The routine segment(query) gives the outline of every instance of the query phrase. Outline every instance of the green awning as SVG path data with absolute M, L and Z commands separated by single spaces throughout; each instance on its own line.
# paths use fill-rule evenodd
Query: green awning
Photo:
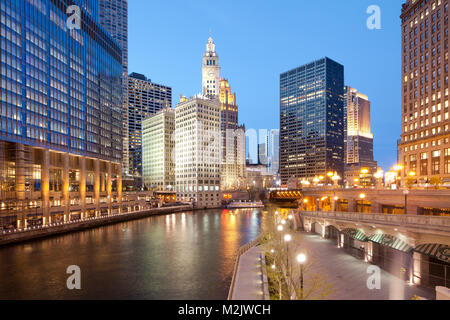
M 414 251 L 440 260 L 446 262 L 450 262 L 450 247 L 446 245 L 438 244 L 423 244 L 414 249 Z
M 355 229 L 354 229 L 348 228 L 350 229 L 345 229 L 341 231 L 343 233 L 354 239 L 360 241 L 365 242 L 367 241 L 367 237 L 362 231 Z
M 394 249 L 397 250 L 405 252 L 409 252 L 414 249 L 407 243 L 400 239 L 390 235 L 384 234 L 380 233 L 382 234 L 376 234 L 368 238 L 368 241 L 371 241 Z

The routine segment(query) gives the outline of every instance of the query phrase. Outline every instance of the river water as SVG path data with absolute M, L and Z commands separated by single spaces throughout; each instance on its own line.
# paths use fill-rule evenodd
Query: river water
M 265 217 L 261 210 L 211 210 L 152 217 L 21 244 L 0 248 L 0 299 L 193 299 L 197 300 L 218 299 L 226 299 L 233 271 L 235 254 L 239 247 L 253 240 L 258 236 Z M 81 272 L 81 290 L 67 290 L 66 280 L 70 275 L 65 272 L 70 265 L 80 266 Z

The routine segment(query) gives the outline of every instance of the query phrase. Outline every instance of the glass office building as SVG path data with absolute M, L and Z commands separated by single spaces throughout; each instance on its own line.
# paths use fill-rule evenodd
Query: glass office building
M 282 184 L 287 184 L 290 179 L 312 179 L 319 176 L 326 176 L 327 172 L 337 172 L 341 178 L 344 173 L 344 114 L 343 110 L 344 102 L 344 66 L 328 58 L 324 58 L 281 74 L 280 79 L 280 169 Z
M 109 214 L 120 211 L 122 146 L 121 131 L 122 122 L 121 99 L 122 53 L 120 48 L 98 24 L 98 0 L 1 0 L 0 7 L 1 72 L 0 177 L 0 229 L 18 228 Z M 66 11 L 70 4 L 78 5 L 81 11 L 80 28 L 68 29 Z

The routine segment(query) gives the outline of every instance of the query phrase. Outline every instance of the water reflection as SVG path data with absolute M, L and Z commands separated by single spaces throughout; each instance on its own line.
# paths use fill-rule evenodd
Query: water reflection
M 256 238 L 259 234 L 263 217 L 259 211 L 252 210 L 214 210 L 156 217 L 124 223 L 4 248 L 0 248 L 0 299 L 189 299 L 225 299 L 227 295 L 233 267 L 235 253 L 240 246 Z M 66 268 L 71 265 L 79 265 L 82 272 L 82 291 L 68 291 L 65 285 L 67 277 Z

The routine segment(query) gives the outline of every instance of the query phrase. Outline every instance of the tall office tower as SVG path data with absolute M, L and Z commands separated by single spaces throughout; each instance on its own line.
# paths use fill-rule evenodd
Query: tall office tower
M 175 190 L 179 199 L 186 201 L 194 202 L 196 208 L 213 208 L 220 207 L 221 203 L 220 192 L 220 174 L 221 158 L 220 154 L 221 144 L 221 115 L 220 111 L 221 107 L 218 99 L 212 99 L 200 95 L 187 99 L 183 98 L 175 108 Z
M 267 167 L 268 165 L 268 137 L 266 134 L 263 138 L 263 142 L 260 142 L 258 145 L 258 164 L 263 165 Z
M 171 108 L 172 104 L 172 89 L 166 86 L 153 83 L 142 74 L 135 73 L 131 73 L 128 78 L 128 120 L 129 142 L 129 173 L 135 177 L 142 177 L 142 121 L 146 118 L 165 108 Z
M 122 53 L 120 48 L 97 23 L 97 1 L 72 1 L 82 10 L 81 29 L 67 29 L 67 2 L 51 1 L 2 0 L 0 5 L 1 17 L 1 41 L 2 45 L 0 67 L 1 77 L 0 180 L 0 229 L 32 226 L 120 212 L 121 194 L 121 175 L 122 147 L 121 134 L 122 120 L 121 97 Z
M 402 7 L 402 110 L 401 161 L 405 168 L 402 173 L 402 177 L 408 176 L 410 172 L 415 172 L 418 183 L 428 183 L 432 177 L 439 177 L 446 183 L 450 182 L 450 160 L 448 90 L 448 0 L 408 0 Z
M 231 89 L 228 80 L 224 79 L 220 79 L 220 93 L 219 98 L 221 105 L 221 122 L 222 142 L 221 157 L 222 155 L 221 174 L 221 185 L 223 190 L 233 190 L 243 186 L 245 177 L 245 129 L 244 129 L 238 125 L 238 107 L 236 103 L 236 93 L 231 93 Z
M 280 167 L 282 184 L 287 184 L 288 180 L 292 178 L 312 179 L 318 175 L 325 175 L 330 171 L 336 171 L 342 178 L 344 171 L 344 150 L 343 123 L 344 67 L 338 63 L 328 58 L 324 58 L 281 74 L 280 79 L 280 107 L 281 111 L 280 128 Z
M 217 98 L 220 93 L 220 72 L 219 57 L 215 50 L 215 45 L 212 38 L 210 37 L 206 46 L 206 51 L 203 57 L 202 72 L 202 85 L 203 95 L 209 97 Z
M 127 88 L 128 84 L 128 6 L 128 0 L 98 0 L 98 9 L 99 23 L 117 43 L 122 48 L 122 64 L 123 68 L 122 77 L 122 94 L 123 102 L 122 100 L 123 115 L 122 140 L 123 142 L 122 171 L 124 175 L 129 175 L 129 155 L 128 132 L 128 103 L 127 96 L 128 92 Z
M 371 132 L 370 112 L 371 105 L 367 96 L 362 94 L 352 87 L 345 86 L 344 91 L 344 123 L 346 124 L 345 133 L 345 175 L 344 180 L 348 185 L 352 185 L 356 183 L 360 185 L 371 185 L 373 182 L 372 176 L 377 172 L 377 163 L 374 159 L 373 154 L 373 135 Z M 367 173 L 362 174 L 362 170 L 367 170 Z
M 376 163 L 373 156 L 373 135 L 371 132 L 371 122 L 370 118 L 371 112 L 371 105 L 367 96 L 350 87 L 346 86 L 345 88 L 344 109 L 348 113 L 344 114 L 347 127 L 345 131 L 347 135 L 346 137 L 345 162 L 347 164 L 359 164 L 363 167 L 367 166 L 376 169 Z
M 279 150 L 280 144 L 279 146 L 280 138 L 279 140 L 280 131 L 277 129 L 273 129 L 269 131 L 268 140 L 268 173 L 272 175 L 275 175 L 279 173 Z
M 143 172 L 143 181 L 145 186 L 150 190 L 165 191 L 174 191 L 175 181 L 174 147 L 175 145 L 174 139 L 175 121 L 175 111 L 170 108 L 166 108 L 153 115 L 143 121 L 143 139 L 142 144 Z

